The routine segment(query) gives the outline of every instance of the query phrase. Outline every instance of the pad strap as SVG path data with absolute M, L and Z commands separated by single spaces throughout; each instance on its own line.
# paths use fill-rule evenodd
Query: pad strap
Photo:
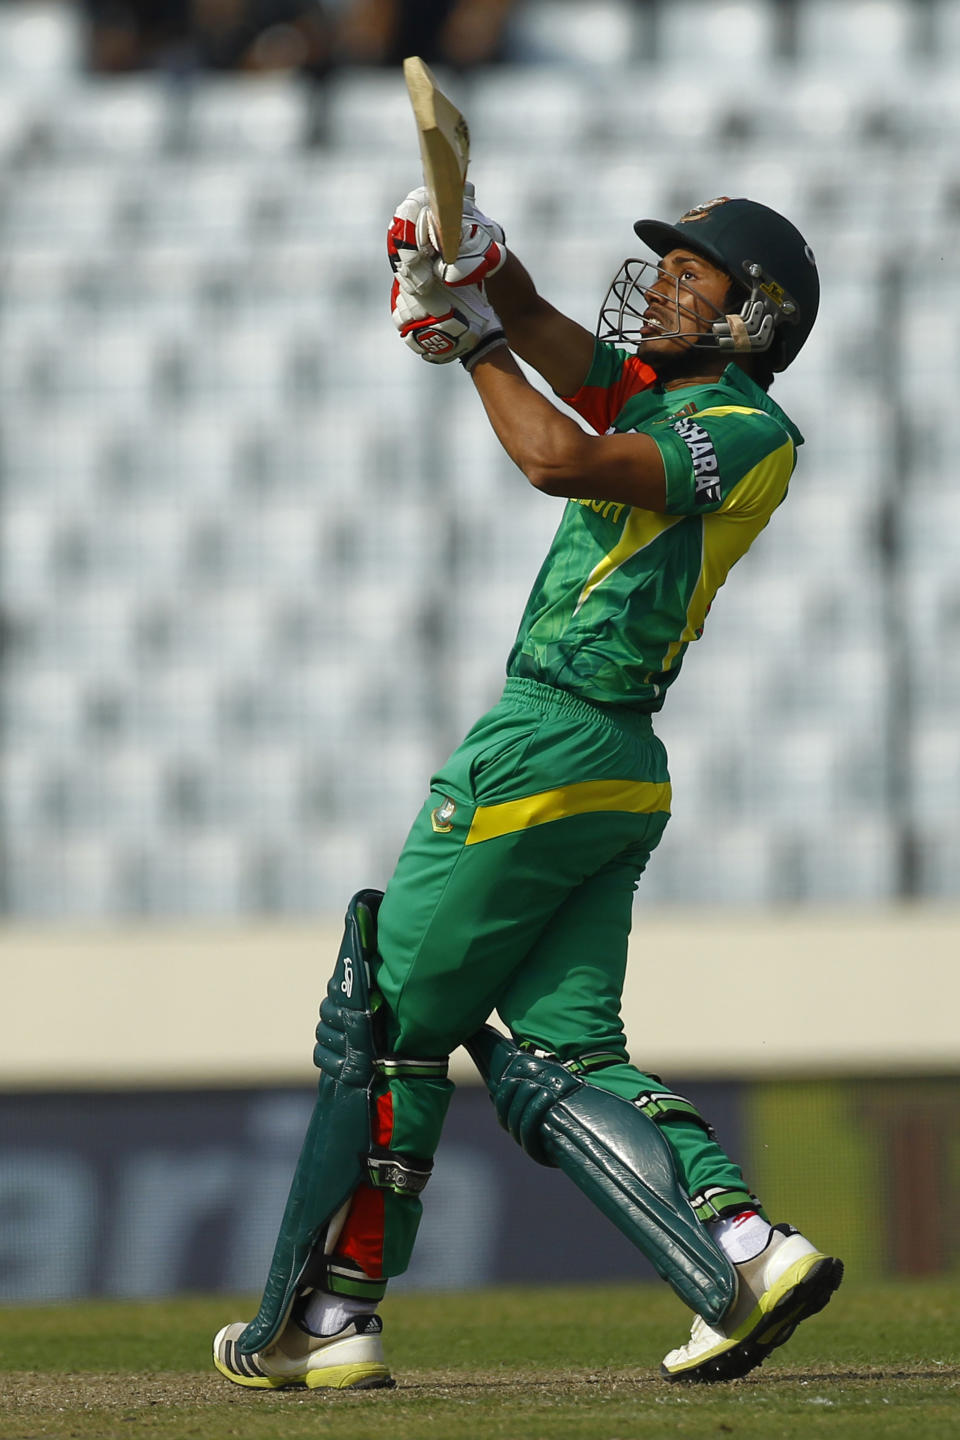
M 585 1075 L 610 1066 L 624 1063 L 625 1055 L 619 1052 L 602 1050 L 587 1052 L 561 1062 L 556 1054 L 529 1041 L 524 1041 L 519 1046 L 520 1050 L 540 1057 L 558 1061 L 573 1075 Z
M 432 1159 L 417 1159 L 383 1147 L 373 1147 L 367 1161 L 370 1184 L 379 1189 L 388 1189 L 398 1194 L 418 1195 L 422 1192 L 431 1176 L 433 1165 Z
M 449 1067 L 449 1057 L 439 1057 L 417 1058 L 394 1055 L 386 1055 L 376 1058 L 375 1065 L 377 1070 L 386 1080 L 403 1079 L 447 1079 Z
M 371 1279 L 357 1266 L 352 1265 L 349 1261 L 326 1259 L 324 1263 L 321 1277 L 316 1287 L 337 1295 L 349 1298 L 368 1300 L 373 1307 L 381 1300 L 386 1292 L 387 1279 Z
M 706 1187 L 691 1196 L 691 1203 L 699 1220 L 705 1222 L 728 1218 L 747 1209 L 760 1209 L 759 1198 L 745 1189 L 724 1187 Z
M 686 1119 L 696 1124 L 712 1137 L 714 1133 L 712 1128 L 692 1103 L 683 1096 L 664 1091 L 652 1092 L 647 1091 L 639 1094 L 632 1101 L 647 1117 L 659 1125 L 665 1122 Z

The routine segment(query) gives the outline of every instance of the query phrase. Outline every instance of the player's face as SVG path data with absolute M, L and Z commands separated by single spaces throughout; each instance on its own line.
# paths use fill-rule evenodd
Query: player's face
M 688 350 L 697 339 L 710 334 L 712 323 L 722 316 L 731 281 L 728 273 L 692 251 L 677 249 L 667 253 L 660 263 L 657 279 L 650 285 L 643 288 L 645 303 L 640 331 L 642 352 L 653 362 L 657 355 L 664 356 Z

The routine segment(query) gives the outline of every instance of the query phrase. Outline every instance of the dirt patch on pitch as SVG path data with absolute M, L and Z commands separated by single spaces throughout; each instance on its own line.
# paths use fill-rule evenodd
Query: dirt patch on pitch
M 263 1392 L 231 1386 L 215 1374 L 156 1373 L 151 1375 L 21 1372 L 4 1375 L 0 1408 L 0 1440 L 231 1440 L 315 1440 L 320 1411 L 335 1412 L 339 1440 L 376 1440 L 411 1424 L 428 1440 L 440 1434 L 446 1440 L 455 1425 L 472 1427 L 479 1405 L 486 1414 L 537 1417 L 538 1434 L 555 1434 L 545 1418 L 588 1414 L 600 1402 L 608 1419 L 637 1414 L 638 1400 L 651 1417 L 664 1405 L 711 1413 L 718 1394 L 712 1387 L 682 1387 L 667 1385 L 653 1370 L 608 1370 L 555 1373 L 493 1370 L 420 1370 L 401 1377 L 395 1390 L 314 1392 L 297 1389 Z M 816 1371 L 758 1373 L 723 1388 L 727 1407 L 734 1397 L 747 1404 L 756 1395 L 768 1406 L 795 1408 L 800 1401 L 825 1405 L 884 1394 L 902 1405 L 924 1395 L 935 1405 L 960 1385 L 960 1366 L 919 1365 L 912 1367 L 818 1367 Z M 515 1434 L 502 1426 L 491 1434 Z
M 37 1415 L 44 1412 L 91 1411 L 126 1412 L 173 1406 L 189 1409 L 267 1401 L 273 1403 L 308 1398 L 314 1400 L 402 1397 L 425 1392 L 448 1395 L 486 1389 L 532 1391 L 557 1388 L 557 1377 L 534 1374 L 472 1371 L 462 1373 L 447 1371 L 422 1371 L 400 1380 L 392 1391 L 312 1393 L 297 1387 L 265 1393 L 231 1385 L 216 1376 L 163 1373 L 136 1377 L 124 1374 L 43 1374 L 36 1372 L 13 1373 L 4 1377 L 3 1414 Z M 564 1385 L 569 1390 L 601 1385 L 615 1387 L 621 1383 L 635 1386 L 643 1381 L 635 1372 L 621 1376 L 608 1373 L 565 1376 Z
M 211 1401 L 221 1402 L 232 1393 L 217 1382 L 216 1377 L 163 1374 L 141 1377 L 119 1374 L 61 1374 L 20 1373 L 6 1376 L 4 1388 L 4 1408 L 5 1412 L 35 1412 L 45 1409 L 114 1409 L 168 1405 L 172 1403 L 198 1405 Z
M 36 1415 L 45 1411 L 132 1411 L 162 1407 L 201 1408 L 269 1399 L 274 1402 L 309 1396 L 304 1389 L 288 1389 L 269 1393 L 248 1390 L 228 1384 L 214 1374 L 161 1373 L 145 1376 L 110 1374 L 15 1372 L 3 1377 L 3 1415 Z M 324 1392 L 322 1399 L 400 1397 L 426 1392 L 445 1395 L 481 1390 L 536 1392 L 556 1389 L 559 1377 L 535 1372 L 431 1371 L 421 1370 L 400 1378 L 394 1391 L 354 1392 Z M 828 1367 L 796 1373 L 766 1371 L 735 1383 L 737 1389 L 746 1389 L 758 1384 L 805 1385 L 816 1381 L 870 1384 L 880 1381 L 936 1381 L 952 1387 L 960 1383 L 960 1365 L 920 1366 L 907 1368 L 883 1367 Z M 649 1386 L 673 1394 L 702 1393 L 696 1388 L 666 1386 L 656 1372 L 631 1370 L 571 1373 L 563 1376 L 563 1388 L 569 1392 L 599 1387 L 609 1391 Z

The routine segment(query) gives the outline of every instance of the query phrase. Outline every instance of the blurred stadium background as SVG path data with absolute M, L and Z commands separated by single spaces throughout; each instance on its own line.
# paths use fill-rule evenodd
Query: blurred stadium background
M 810 238 L 823 272 L 822 316 L 800 361 L 773 392 L 808 436 L 789 501 L 722 594 L 660 721 L 675 777 L 675 816 L 639 893 L 627 1017 L 635 1057 L 699 1099 L 766 1196 L 868 1275 L 956 1272 L 960 1168 L 958 1008 L 960 935 L 960 413 L 952 392 L 960 362 L 960 9 L 955 0 L 525 0 L 404 5 L 370 0 L 0 4 L 0 799 L 0 1300 L 257 1287 L 311 1102 L 310 1037 L 346 898 L 362 885 L 384 885 L 431 770 L 498 691 L 514 625 L 559 513 L 502 456 L 465 377 L 416 363 L 390 325 L 384 232 L 395 202 L 418 180 L 416 142 L 396 59 L 425 53 L 471 121 L 476 189 L 548 297 L 589 326 L 641 214 L 671 217 L 718 193 L 748 194 L 788 213 Z M 633 1251 L 497 1131 L 484 1095 L 465 1085 L 454 1104 L 410 1286 L 646 1273 Z M 701 997 L 683 1035 L 650 1007 L 681 987 Z

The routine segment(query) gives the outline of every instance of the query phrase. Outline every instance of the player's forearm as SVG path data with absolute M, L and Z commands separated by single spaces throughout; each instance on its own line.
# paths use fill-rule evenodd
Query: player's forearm
M 511 251 L 501 269 L 484 282 L 488 298 L 499 316 L 512 350 L 541 374 L 558 395 L 573 395 L 583 383 L 593 358 L 594 340 L 590 332 L 562 313 L 540 296 L 529 273 Z
M 576 463 L 577 437 L 571 433 L 580 429 L 528 383 L 509 351 L 501 347 L 474 367 L 472 376 L 490 422 L 506 452 L 535 488 L 551 494 L 560 494 L 570 466 Z
M 489 298 L 505 325 L 522 325 L 536 319 L 545 303 L 538 293 L 531 276 L 515 254 L 510 250 L 502 267 L 486 279 L 486 287 Z
M 537 490 L 557 497 L 612 500 L 661 511 L 665 503 L 665 480 L 659 450 L 650 437 L 637 435 L 609 437 L 591 436 L 530 385 L 508 350 L 501 346 L 474 366 L 472 377 L 493 428 L 506 452 Z

